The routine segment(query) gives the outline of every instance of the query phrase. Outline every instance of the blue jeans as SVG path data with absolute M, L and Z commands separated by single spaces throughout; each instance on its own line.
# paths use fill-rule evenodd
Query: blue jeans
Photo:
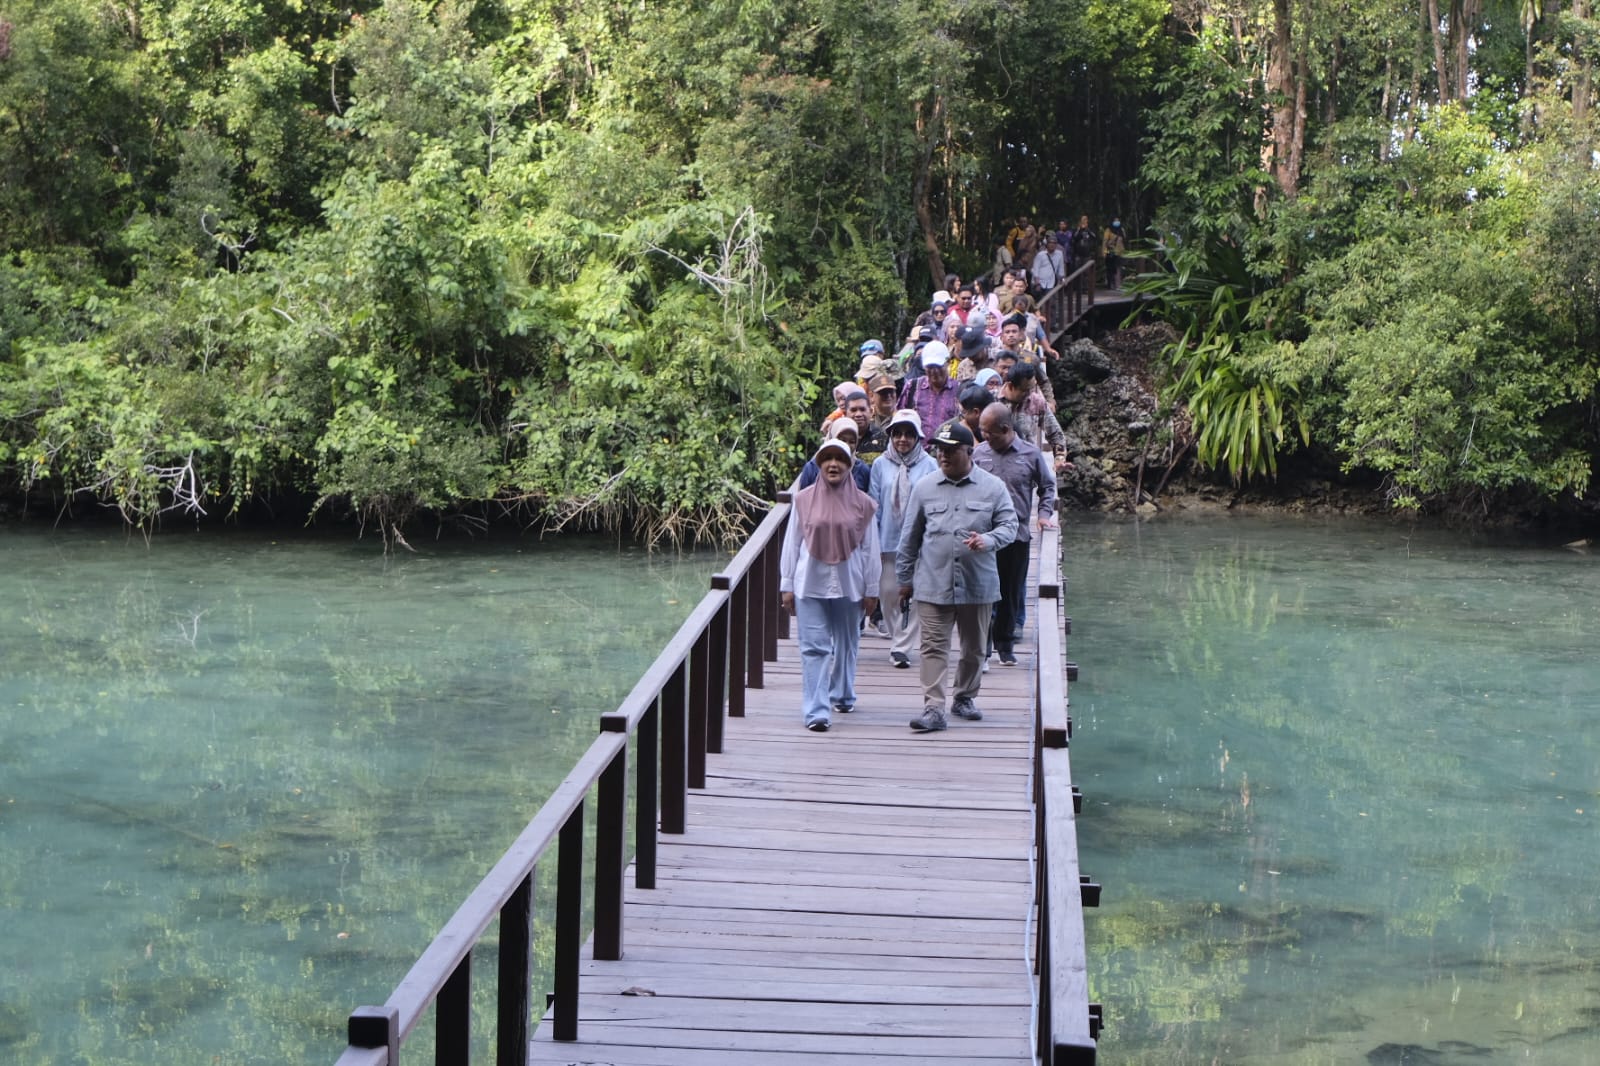
M 859 645 L 862 602 L 841 598 L 796 597 L 797 641 L 801 657 L 804 723 L 830 722 L 832 706 L 853 707 L 855 702 L 854 683 Z

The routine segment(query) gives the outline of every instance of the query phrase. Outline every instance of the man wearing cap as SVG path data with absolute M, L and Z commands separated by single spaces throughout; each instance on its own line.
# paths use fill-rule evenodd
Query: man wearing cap
M 980 687 L 992 610 L 1000 594 L 995 553 L 1016 538 L 1018 517 L 1006 484 L 973 464 L 974 437 L 963 423 L 944 426 L 933 439 L 940 476 L 927 477 L 912 488 L 896 556 L 899 604 L 914 599 L 922 629 L 920 645 L 923 712 L 909 723 L 913 731 L 928 732 L 946 729 L 945 682 L 953 634 L 959 630 L 961 649 L 950 713 L 973 722 L 983 717 L 974 700 Z
M 855 381 L 865 389 L 873 377 L 888 370 L 888 362 L 885 358 L 883 342 L 874 339 L 870 339 L 862 343 L 859 349 L 860 363 L 855 374 Z
M 992 474 L 1006 485 L 1018 517 L 1017 538 L 995 553 L 1000 592 L 995 608 L 990 640 L 1004 666 L 1016 666 L 1015 647 L 1028 580 L 1030 529 L 1029 522 L 1034 496 L 1038 496 L 1039 527 L 1055 527 L 1056 478 L 1052 468 L 1039 449 L 1017 435 L 1010 408 L 1004 402 L 989 403 L 980 416 L 983 442 L 974 449 L 974 464 Z
M 956 373 L 957 382 L 965 383 L 972 381 L 979 370 L 989 367 L 993 361 L 993 343 L 987 329 L 987 317 L 978 312 L 959 333 L 959 362 Z
M 872 465 L 869 492 L 877 506 L 878 529 L 882 562 L 880 602 L 891 643 L 890 660 L 896 668 L 905 669 L 910 667 L 910 652 L 920 641 L 921 628 L 916 611 L 899 607 L 895 557 L 912 489 L 925 478 L 938 473 L 938 465 L 922 446 L 923 429 L 916 410 L 904 409 L 895 412 L 889 424 L 889 447 Z
M 901 396 L 900 407 L 914 409 L 918 414 L 922 426 L 930 433 L 935 429 L 959 414 L 957 391 L 949 378 L 950 351 L 943 342 L 931 341 L 923 346 L 920 358 L 923 374 L 920 378 L 907 381 Z

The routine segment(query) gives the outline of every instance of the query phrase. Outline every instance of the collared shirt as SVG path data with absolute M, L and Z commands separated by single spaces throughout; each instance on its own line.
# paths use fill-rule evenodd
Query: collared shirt
M 1014 543 L 1026 543 L 1032 538 L 1028 517 L 1032 510 L 1032 499 L 1036 491 L 1039 497 L 1038 513 L 1041 519 L 1051 517 L 1055 514 L 1056 492 L 1056 479 L 1050 464 L 1039 449 L 1013 433 L 1012 446 L 1005 452 L 1000 452 L 987 441 L 974 449 L 973 460 L 976 465 L 996 476 L 1006 485 L 1018 516 L 1018 531 Z
M 942 391 L 934 391 L 925 376 L 908 383 L 904 391 L 901 402 L 901 407 L 915 409 L 919 416 L 926 441 L 930 442 L 940 427 L 960 414 L 956 383 L 949 380 Z
M 985 604 L 999 599 L 999 579 L 994 553 L 1016 539 L 1018 521 L 1009 490 L 999 479 L 975 465 L 968 475 L 955 482 L 943 475 L 923 479 L 913 489 L 896 557 L 897 584 L 912 587 L 917 601 L 942 605 Z M 976 551 L 968 548 L 958 533 L 980 532 L 986 547 Z

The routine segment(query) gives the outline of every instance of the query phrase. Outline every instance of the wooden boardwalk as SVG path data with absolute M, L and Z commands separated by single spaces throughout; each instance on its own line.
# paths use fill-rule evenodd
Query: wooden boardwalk
M 594 961 L 591 944 L 583 950 L 578 1041 L 554 1042 L 548 1015 L 533 1038 L 529 1063 L 665 1066 L 927 1062 L 985 1064 L 1033 1062 L 1033 822 L 1030 767 L 1034 725 L 1034 621 L 1057 613 L 1033 601 L 1017 668 L 992 665 L 977 702 L 986 715 L 978 724 L 952 718 L 947 732 L 918 735 L 907 726 L 921 708 L 919 670 L 892 669 L 885 639 L 863 636 L 855 713 L 834 716 L 832 731 L 817 735 L 801 728 L 799 661 L 793 640 L 783 640 L 762 689 L 748 691 L 746 718 L 728 718 L 723 752 L 708 759 L 707 787 L 689 794 L 686 833 L 660 837 L 657 888 L 642 891 L 626 878 L 627 934 L 620 961 Z

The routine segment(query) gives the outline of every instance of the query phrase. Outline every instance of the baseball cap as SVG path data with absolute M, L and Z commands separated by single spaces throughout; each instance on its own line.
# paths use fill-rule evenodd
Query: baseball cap
M 970 430 L 958 420 L 947 424 L 940 429 L 938 433 L 933 439 L 935 444 L 942 446 L 975 446 L 975 440 Z

